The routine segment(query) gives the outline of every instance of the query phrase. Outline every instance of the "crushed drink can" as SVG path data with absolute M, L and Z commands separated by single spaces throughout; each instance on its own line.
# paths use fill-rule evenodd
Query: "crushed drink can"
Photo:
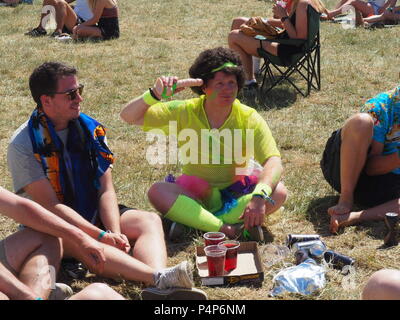
M 294 234 L 290 234 L 287 236 L 286 243 L 289 248 L 291 248 L 295 243 L 304 242 L 315 240 L 320 240 L 320 236 L 316 234 L 312 235 Z
M 318 240 L 312 240 L 314 241 L 300 242 L 293 244 L 292 249 L 295 253 L 296 252 L 300 250 L 306 250 L 310 256 L 311 257 L 318 258 L 322 257 L 323 254 L 326 250 L 326 246 L 322 241 Z
M 346 266 L 354 266 L 355 262 L 355 260 L 347 256 L 338 253 L 331 250 L 328 250 L 324 252 L 324 260 L 329 264 L 335 269 L 339 269 L 342 270 Z

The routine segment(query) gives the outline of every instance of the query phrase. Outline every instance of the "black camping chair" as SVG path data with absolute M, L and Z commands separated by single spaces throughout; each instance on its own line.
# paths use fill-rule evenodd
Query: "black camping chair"
M 315 10 L 310 4 L 307 9 L 308 21 L 308 32 L 306 40 L 294 39 L 267 39 L 262 36 L 256 36 L 256 39 L 260 40 L 260 48 L 258 48 L 258 54 L 264 59 L 264 63 L 260 71 L 263 76 L 262 84 L 259 90 L 259 97 L 261 101 L 265 101 L 266 96 L 270 90 L 280 83 L 285 80 L 292 84 L 297 91 L 305 97 L 309 95 L 311 88 L 319 91 L 321 87 L 320 68 L 320 37 L 319 33 L 320 13 Z M 298 46 L 302 46 L 302 52 L 295 54 L 284 60 L 265 51 L 262 47 L 262 41 L 267 41 L 290 45 Z M 304 93 L 289 77 L 295 72 L 299 73 L 303 79 L 307 82 L 307 87 Z M 274 76 L 272 67 L 279 71 L 280 76 Z

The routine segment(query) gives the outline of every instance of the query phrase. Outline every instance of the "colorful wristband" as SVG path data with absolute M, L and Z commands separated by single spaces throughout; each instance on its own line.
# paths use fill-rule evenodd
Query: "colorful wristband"
M 99 235 L 97 240 L 100 241 L 106 233 L 106 231 L 101 231 Z
M 275 203 L 275 202 L 270 196 L 272 192 L 272 191 L 271 187 L 267 184 L 263 183 L 258 183 L 255 188 L 252 194 L 256 197 L 261 197 L 266 201 L 270 202 L 273 206 Z
M 264 183 L 258 183 L 255 188 L 253 192 L 255 194 L 263 194 L 262 190 L 264 190 L 267 194 L 268 197 L 272 192 L 272 191 L 271 187 L 268 184 Z
M 143 99 L 146 104 L 151 106 L 152 105 L 153 105 L 159 102 L 159 100 L 155 99 L 151 93 L 150 90 L 147 90 L 142 96 Z

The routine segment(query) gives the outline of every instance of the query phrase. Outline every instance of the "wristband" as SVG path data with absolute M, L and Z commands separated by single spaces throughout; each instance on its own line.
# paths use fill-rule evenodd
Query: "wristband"
M 162 100 L 156 96 L 154 92 L 153 88 L 149 88 L 150 93 L 153 98 L 159 101 Z
M 286 17 L 283 17 L 280 19 L 283 24 L 285 20 L 289 19 L 289 16 L 284 16 Z
M 106 233 L 107 232 L 102 230 L 99 235 L 97 239 L 99 242 L 101 240 Z
M 252 194 L 253 196 L 257 197 L 261 197 L 266 201 L 270 202 L 273 206 L 275 203 L 275 202 L 270 196 L 272 192 L 272 191 L 271 187 L 267 184 L 263 183 L 258 183 L 255 188 Z
M 40 297 L 38 297 L 34 300 L 44 300 Z
M 142 96 L 142 98 L 147 105 L 153 105 L 159 102 L 160 101 L 153 97 L 152 93 L 149 88 Z

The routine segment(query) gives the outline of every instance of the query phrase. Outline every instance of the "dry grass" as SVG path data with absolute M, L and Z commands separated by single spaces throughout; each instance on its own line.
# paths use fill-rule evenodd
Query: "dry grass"
M 199 52 L 207 48 L 227 45 L 226 39 L 231 19 L 236 16 L 271 15 L 271 2 L 230 0 L 226 1 L 204 0 L 185 0 L 145 1 L 121 1 L 121 38 L 117 41 L 73 44 L 57 43 L 48 38 L 33 39 L 23 36 L 23 32 L 37 24 L 40 1 L 36 0 L 33 6 L 20 6 L 16 8 L 0 8 L 0 75 L 0 160 L 0 185 L 12 190 L 11 179 L 5 162 L 7 143 L 13 131 L 28 118 L 34 106 L 31 100 L 27 84 L 28 77 L 33 68 L 46 60 L 60 60 L 79 67 L 81 81 L 86 85 L 84 110 L 109 127 L 109 142 L 118 159 L 114 172 L 114 179 L 120 202 L 145 209 L 152 210 L 146 198 L 146 191 L 153 182 L 161 180 L 166 174 L 180 170 L 177 166 L 150 168 L 144 157 L 147 146 L 144 134 L 137 128 L 129 127 L 119 120 L 119 113 L 124 103 L 140 94 L 160 75 L 169 74 L 186 77 L 188 68 Z M 284 181 L 291 193 L 281 216 L 273 218 L 269 227 L 275 244 L 283 243 L 287 233 L 320 233 L 330 248 L 354 258 L 358 261 L 357 273 L 346 278 L 335 271 L 328 271 L 326 288 L 308 299 L 357 299 L 368 276 L 383 267 L 400 268 L 399 258 L 400 249 L 379 250 L 385 232 L 382 222 L 370 223 L 347 228 L 339 236 L 331 236 L 328 231 L 328 220 L 326 209 L 336 201 L 336 195 L 323 179 L 318 165 L 325 142 L 332 131 L 338 128 L 348 116 L 359 110 L 364 101 L 377 93 L 393 87 L 398 83 L 400 46 L 398 28 L 370 31 L 362 29 L 344 30 L 338 25 L 324 22 L 321 26 L 322 48 L 322 90 L 306 98 L 294 95 L 291 89 L 282 88 L 289 98 L 275 108 L 260 111 L 268 122 L 282 152 L 285 169 Z M 243 288 L 203 288 L 211 299 L 268 299 L 268 293 L 272 286 L 272 277 L 282 266 L 265 269 L 265 280 L 261 289 Z M 169 265 L 187 258 L 193 259 L 194 245 L 199 240 L 196 235 L 185 244 L 169 246 Z M 117 290 L 129 298 L 138 299 L 141 286 L 137 283 L 106 280 Z M 16 224 L 0 216 L 0 239 L 14 231 Z M 73 286 L 78 289 L 87 283 L 75 282 Z M 189 98 L 191 93 L 182 93 L 179 98 Z M 303 299 L 297 296 L 288 296 L 284 299 Z

